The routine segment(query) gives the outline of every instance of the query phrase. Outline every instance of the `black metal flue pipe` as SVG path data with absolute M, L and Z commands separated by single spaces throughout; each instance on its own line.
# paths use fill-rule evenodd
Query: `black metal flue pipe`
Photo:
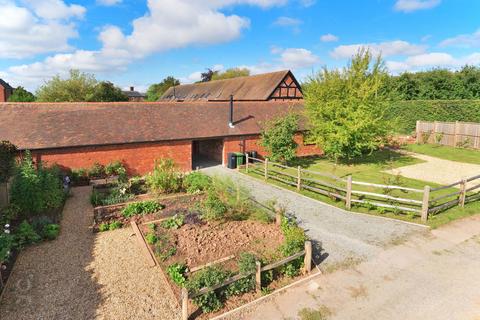
M 229 127 L 234 127 L 233 122 L 233 95 L 231 95 L 230 98 L 230 105 L 229 120 L 229 124 L 228 122 Z

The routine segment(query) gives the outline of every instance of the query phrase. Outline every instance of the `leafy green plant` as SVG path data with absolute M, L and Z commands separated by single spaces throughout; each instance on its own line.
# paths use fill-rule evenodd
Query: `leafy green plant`
M 185 284 L 186 280 L 185 274 L 187 270 L 187 268 L 185 264 L 174 263 L 167 268 L 167 273 L 170 277 L 173 282 L 180 286 L 182 286 Z
M 110 162 L 110 163 L 105 166 L 104 171 L 107 176 L 110 176 L 117 175 L 120 182 L 125 182 L 127 181 L 127 174 L 126 169 L 122 163 L 122 162 L 117 160 L 117 161 Z
M 41 238 L 34 229 L 32 225 L 30 224 L 25 220 L 19 225 L 19 226 L 15 233 L 15 241 L 18 247 L 22 248 L 27 245 L 39 242 Z
M 17 152 L 17 147 L 8 141 L 0 141 L 0 183 L 8 181 L 9 178 L 13 173 L 15 166 L 15 159 Z
M 183 182 L 183 173 L 178 171 L 173 160 L 171 159 L 160 159 L 155 162 L 155 166 L 153 171 L 146 177 L 147 184 L 152 192 L 159 193 L 171 193 L 178 192 L 182 190 Z
M 0 262 L 4 262 L 8 260 L 15 245 L 15 241 L 14 237 L 11 233 L 10 235 L 10 230 L 7 228 L 0 233 Z
M 145 183 L 145 180 L 141 177 L 133 177 L 128 180 L 128 188 L 129 192 L 136 195 L 140 194 L 144 194 L 147 193 L 148 189 Z
M 443 141 L 444 133 L 436 133 L 435 136 L 435 143 L 437 144 L 441 144 L 442 139 Z
M 429 141 L 432 133 L 432 131 L 426 131 L 428 132 L 423 132 L 419 133 L 421 134 L 421 140 L 422 144 L 428 144 Z
M 49 240 L 53 240 L 57 238 L 60 232 L 60 226 L 57 224 L 47 224 L 43 226 L 42 232 L 41 234 L 43 238 Z
M 206 199 L 202 203 L 202 213 L 201 217 L 205 220 L 218 220 L 223 219 L 228 209 L 224 202 L 218 197 L 214 190 L 210 189 L 208 192 Z
M 88 170 L 88 177 L 92 179 L 93 178 L 100 178 L 103 176 L 105 169 L 104 171 L 104 166 L 97 162 L 95 162 Z
M 181 227 L 184 223 L 185 217 L 182 215 L 180 215 L 176 214 L 176 215 L 161 222 L 161 226 L 164 228 L 169 229 L 177 229 Z
M 165 207 L 156 201 L 152 200 L 146 200 L 148 201 L 137 202 L 128 204 L 122 211 L 122 215 L 126 218 L 128 218 L 132 217 L 136 215 L 143 215 L 156 212 L 161 210 Z
M 158 240 L 157 236 L 153 233 L 148 233 L 145 235 L 145 239 L 148 244 L 154 245 Z
M 184 186 L 187 192 L 190 193 L 195 193 L 205 191 L 210 186 L 211 182 L 211 178 L 201 172 L 196 171 L 187 175 L 184 179 Z
M 163 261 L 165 261 L 176 254 L 176 247 L 171 242 L 171 238 L 167 235 L 165 234 L 158 237 L 157 236 L 157 241 L 155 244 L 155 254 Z
M 11 204 L 1 209 L 0 210 L 0 225 L 4 225 L 11 222 L 12 221 L 17 219 L 20 215 L 20 209 L 17 205 L 13 204 Z
M 216 266 L 212 266 L 204 269 L 196 273 L 186 282 L 185 286 L 191 291 L 195 292 L 205 287 L 210 287 L 221 283 L 225 281 L 230 275 L 230 273 Z M 193 299 L 193 301 L 196 305 L 202 309 L 202 311 L 207 313 L 216 311 L 222 308 L 223 304 L 222 299 L 223 299 L 223 295 L 221 291 L 212 291 L 210 292 L 199 296 Z
M 281 222 L 281 229 L 284 235 L 284 242 L 280 248 L 281 253 L 286 257 L 294 254 L 302 250 L 303 250 L 307 238 L 303 229 L 299 227 L 294 220 L 288 217 L 284 216 Z
M 294 277 L 300 274 L 300 269 L 301 269 L 303 265 L 303 258 L 298 258 L 282 266 L 281 271 L 284 274 L 289 277 Z
M 254 273 L 256 270 L 256 264 L 257 258 L 254 254 L 246 252 L 242 252 L 239 257 L 238 264 L 238 266 L 240 273 L 245 274 Z
M 269 154 L 269 158 L 274 161 L 278 161 L 284 163 L 291 161 L 296 157 L 296 152 L 298 145 L 295 140 L 295 135 L 298 131 L 299 115 L 292 112 L 289 114 L 275 118 L 266 122 L 262 130 L 261 137 L 261 144 Z
M 226 287 L 225 292 L 225 293 L 227 297 L 244 294 L 255 289 L 255 281 L 254 276 L 250 276 L 236 281 Z
M 108 231 L 109 229 L 109 224 L 107 223 L 101 223 L 99 226 L 99 231 L 101 232 Z
M 122 227 L 124 225 L 119 221 L 114 221 L 109 224 L 108 229 L 110 231 L 118 229 Z

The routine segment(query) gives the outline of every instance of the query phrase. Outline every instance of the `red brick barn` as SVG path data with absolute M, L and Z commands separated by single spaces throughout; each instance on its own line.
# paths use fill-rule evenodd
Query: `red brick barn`
M 215 164 L 225 164 L 229 152 L 257 151 L 263 157 L 265 153 L 258 143 L 262 123 L 271 118 L 291 111 L 300 113 L 303 109 L 302 101 L 296 98 L 283 101 L 233 101 L 233 109 L 230 101 L 153 102 L 87 103 L 14 103 L 0 104 L 0 139 L 10 141 L 23 150 L 31 150 L 35 159 L 52 164 L 56 163 L 64 167 L 74 169 L 91 167 L 95 162 L 105 164 L 120 159 L 126 166 L 129 174 L 143 174 L 152 170 L 155 160 L 166 157 L 171 158 L 184 170 L 191 170 L 204 161 Z M 314 145 L 304 145 L 301 131 L 296 138 L 299 144 L 298 155 L 311 155 L 320 152 Z
M 0 80 L 0 102 L 7 102 L 9 98 L 13 93 L 13 87 L 11 87 L 8 83 L 1 79 Z

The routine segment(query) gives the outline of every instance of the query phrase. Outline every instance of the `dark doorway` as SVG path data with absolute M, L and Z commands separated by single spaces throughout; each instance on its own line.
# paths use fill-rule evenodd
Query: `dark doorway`
M 214 139 L 210 140 L 201 140 L 193 141 L 192 146 L 192 159 L 193 169 L 209 167 L 223 164 L 222 163 L 223 156 L 223 140 L 219 139 Z

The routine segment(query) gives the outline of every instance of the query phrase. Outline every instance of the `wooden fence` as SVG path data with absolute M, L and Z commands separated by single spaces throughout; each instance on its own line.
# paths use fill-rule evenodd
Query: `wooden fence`
M 341 178 L 331 174 L 307 170 L 303 169 L 299 166 L 295 168 L 272 162 L 266 158 L 265 160 L 249 157 L 247 153 L 245 167 L 246 173 L 253 171 L 262 176 L 266 180 L 271 179 L 295 187 L 297 191 L 306 190 L 344 202 L 346 207 L 349 211 L 355 203 L 374 208 L 384 208 L 401 212 L 407 212 L 421 217 L 421 221 L 426 223 L 429 216 L 458 205 L 462 207 L 469 202 L 480 200 L 480 175 L 458 181 L 449 185 L 432 188 L 427 185 L 422 189 L 412 188 L 401 186 L 370 183 L 354 180 L 351 175 L 345 178 Z M 373 192 L 379 189 L 383 193 Z
M 424 142 L 433 143 L 455 147 L 460 146 L 470 148 L 480 149 L 480 123 L 460 122 L 439 122 L 437 121 L 433 122 L 417 121 L 416 130 L 417 143 Z
M 261 292 L 261 277 L 262 273 L 282 266 L 292 261 L 304 256 L 304 271 L 307 273 L 311 271 L 312 267 L 312 245 L 311 241 L 305 241 L 305 249 L 297 253 L 282 260 L 272 263 L 268 265 L 262 266 L 260 262 L 256 260 L 256 271 L 249 273 L 241 273 L 227 279 L 221 283 L 210 287 L 206 287 L 194 292 L 189 292 L 184 286 L 182 289 L 182 295 L 181 299 L 182 303 L 182 320 L 189 320 L 188 300 L 192 299 L 224 287 L 242 279 L 255 275 L 255 288 L 257 292 Z
M 9 198 L 10 184 L 8 183 L 0 183 L 0 209 L 9 205 Z

